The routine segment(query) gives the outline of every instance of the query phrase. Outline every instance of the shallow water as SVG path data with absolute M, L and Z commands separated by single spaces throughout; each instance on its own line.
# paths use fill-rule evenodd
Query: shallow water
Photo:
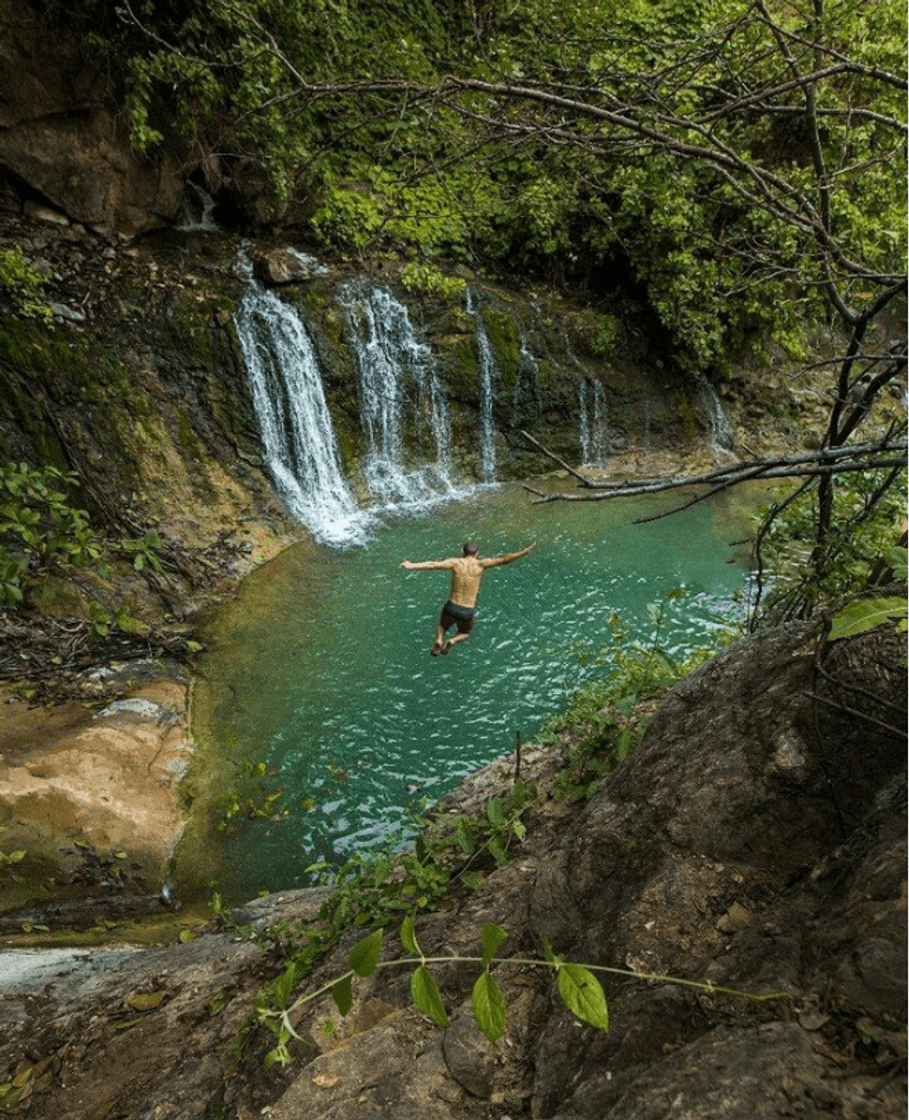
M 633 525 L 632 518 L 661 507 L 657 500 L 535 505 L 521 488 L 487 488 L 460 502 L 385 524 L 365 547 L 340 552 L 314 544 L 294 548 L 244 582 L 238 599 L 221 612 L 211 628 L 204 687 L 197 698 L 207 732 L 230 759 L 266 758 L 291 814 L 285 822 L 245 821 L 225 842 L 217 877 L 225 898 L 307 884 L 306 867 L 321 858 L 334 862 L 407 824 L 409 806 L 442 795 L 466 774 L 512 748 L 517 730 L 529 739 L 581 682 L 604 670 L 579 656 L 609 645 L 609 617 L 616 610 L 640 641 L 653 635 L 646 607 L 683 586 L 690 594 L 667 605 L 668 623 L 660 643 L 676 656 L 704 643 L 704 632 L 734 610 L 733 598 L 743 585 L 744 569 L 728 543 L 742 536 L 741 507 L 720 499 L 650 525 Z M 448 593 L 448 573 L 403 570 L 400 561 L 435 559 L 457 554 L 466 538 L 478 539 L 482 556 L 515 550 L 538 538 L 538 547 L 527 558 L 485 574 L 474 635 L 446 657 L 428 657 L 438 612 Z

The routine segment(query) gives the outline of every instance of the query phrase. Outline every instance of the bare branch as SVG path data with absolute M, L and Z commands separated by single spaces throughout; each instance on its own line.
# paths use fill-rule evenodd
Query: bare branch
M 676 489 L 707 485 L 707 492 L 696 495 L 679 506 L 659 514 L 639 519 L 643 521 L 654 520 L 689 507 L 732 487 L 749 481 L 799 477 L 822 477 L 839 473 L 886 467 L 904 467 L 908 440 L 890 438 L 880 441 L 758 459 L 727 465 L 706 474 L 626 481 L 618 483 L 597 481 L 586 477 L 571 468 L 523 430 L 522 435 L 538 450 L 571 474 L 586 492 L 582 494 L 546 493 L 526 485 L 525 489 L 537 496 L 536 504 L 560 501 L 596 501 L 661 493 Z

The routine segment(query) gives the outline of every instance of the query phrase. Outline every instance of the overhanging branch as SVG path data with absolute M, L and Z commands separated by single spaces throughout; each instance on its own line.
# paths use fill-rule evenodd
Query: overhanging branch
M 732 487 L 747 482 L 774 479 L 824 477 L 841 473 L 880 468 L 896 468 L 906 466 L 907 439 L 889 439 L 879 441 L 746 461 L 728 465 L 705 474 L 677 476 L 619 482 L 602 482 L 588 478 L 570 466 L 522 429 L 521 435 L 539 451 L 571 475 L 586 492 L 581 494 L 545 493 L 525 483 L 523 488 L 535 495 L 535 505 L 558 501 L 586 502 L 655 494 L 688 487 L 707 487 L 674 509 L 637 519 L 638 522 L 654 520 L 692 506 Z

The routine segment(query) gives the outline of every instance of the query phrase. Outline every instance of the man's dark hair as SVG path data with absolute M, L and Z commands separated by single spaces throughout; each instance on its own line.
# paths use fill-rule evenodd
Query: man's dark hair
M 468 540 L 463 544 L 463 556 L 473 555 L 477 555 L 479 547 L 476 541 Z

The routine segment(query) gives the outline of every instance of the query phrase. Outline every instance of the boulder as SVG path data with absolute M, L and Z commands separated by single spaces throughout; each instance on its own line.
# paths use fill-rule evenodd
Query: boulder
M 291 248 L 276 248 L 255 254 L 252 259 L 254 277 L 267 288 L 306 281 L 316 275 L 327 271 L 316 260 Z

